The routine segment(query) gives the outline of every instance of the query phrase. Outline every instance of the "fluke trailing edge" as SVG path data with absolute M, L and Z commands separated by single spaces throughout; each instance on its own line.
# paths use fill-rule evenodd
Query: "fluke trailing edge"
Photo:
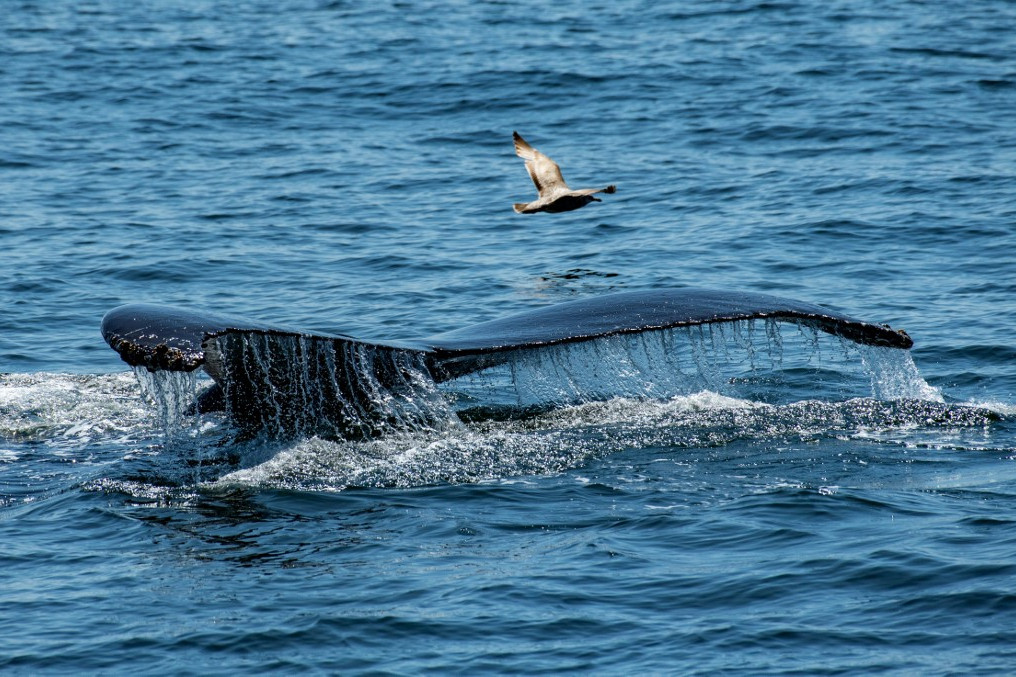
M 342 437 L 371 435 L 380 418 L 417 419 L 427 415 L 418 409 L 420 388 L 518 359 L 519 353 L 610 336 L 742 320 L 767 319 L 804 325 L 863 344 L 909 350 L 913 342 L 904 332 L 844 316 L 815 305 L 763 294 L 696 289 L 662 289 L 612 294 L 552 305 L 426 338 L 378 342 L 361 340 L 350 336 L 313 333 L 235 318 L 148 304 L 131 304 L 112 309 L 102 320 L 102 336 L 127 364 L 155 371 L 192 371 L 202 366 L 221 388 L 229 415 L 245 429 L 262 429 L 270 423 L 285 429 L 327 428 L 323 433 Z M 392 413 L 392 403 L 403 403 Z

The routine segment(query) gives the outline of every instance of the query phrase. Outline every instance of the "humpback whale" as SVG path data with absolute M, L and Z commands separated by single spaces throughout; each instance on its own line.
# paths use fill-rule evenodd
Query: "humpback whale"
M 546 155 L 529 145 L 517 132 L 513 131 L 514 146 L 517 155 L 524 160 L 526 168 L 538 192 L 538 199 L 528 203 L 515 203 L 513 207 L 515 212 L 528 214 L 540 212 L 558 213 L 578 209 L 591 202 L 600 200 L 592 196 L 600 192 L 610 194 L 616 192 L 616 186 L 610 185 L 604 188 L 571 190 L 563 178 L 558 164 Z
M 418 407 L 420 388 L 507 363 L 523 353 L 557 345 L 574 344 L 604 337 L 743 320 L 764 319 L 811 327 L 862 344 L 909 350 L 914 343 L 904 331 L 858 320 L 809 303 L 758 293 L 682 288 L 624 292 L 559 303 L 424 338 L 387 341 L 369 341 L 342 334 L 313 333 L 239 318 L 151 304 L 128 304 L 110 310 L 102 320 L 101 335 L 127 364 L 152 371 L 191 372 L 203 367 L 216 384 L 203 400 L 221 400 L 232 422 L 253 433 L 276 430 L 288 435 L 296 431 L 343 438 L 362 438 L 381 434 L 393 416 L 401 421 L 425 419 L 428 414 Z M 394 415 L 392 402 L 402 403 Z

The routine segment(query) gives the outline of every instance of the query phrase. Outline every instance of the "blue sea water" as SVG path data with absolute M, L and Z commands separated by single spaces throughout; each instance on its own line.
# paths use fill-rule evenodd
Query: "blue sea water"
M 0 17 L 0 664 L 5 672 L 630 673 L 999 674 L 1016 666 L 1016 123 L 1016 5 L 1007 1 L 873 2 L 480 2 L 11 0 Z M 792 297 L 907 330 L 916 343 L 910 355 L 866 350 L 790 328 L 756 327 L 746 346 L 765 357 L 732 382 L 690 368 L 696 387 L 662 394 L 593 373 L 595 397 L 564 398 L 545 365 L 584 357 L 555 355 L 462 384 L 449 400 L 552 405 L 523 416 L 489 416 L 357 443 L 318 439 L 231 443 L 217 414 L 177 422 L 144 395 L 167 384 L 136 376 L 102 340 L 97 327 L 106 310 L 131 301 L 173 304 L 373 339 L 424 336 L 560 301 L 615 291 L 684 286 L 750 290 Z M 602 202 L 567 214 L 516 215 L 510 205 L 536 195 L 510 140 L 512 129 L 558 161 L 573 187 L 618 185 Z M 584 358 L 614 365 L 631 347 L 615 346 Z M 687 336 L 690 353 L 717 349 L 716 339 Z

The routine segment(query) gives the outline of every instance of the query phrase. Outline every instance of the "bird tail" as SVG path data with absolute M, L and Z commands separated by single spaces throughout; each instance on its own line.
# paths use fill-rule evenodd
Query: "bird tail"
M 527 206 L 527 203 L 514 203 L 513 206 L 515 213 L 525 213 L 524 211 Z

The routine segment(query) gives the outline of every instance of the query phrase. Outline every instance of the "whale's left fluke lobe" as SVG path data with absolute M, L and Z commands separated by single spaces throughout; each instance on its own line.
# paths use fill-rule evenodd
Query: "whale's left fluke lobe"
M 851 318 L 813 304 L 762 294 L 695 289 L 662 289 L 612 294 L 552 305 L 422 339 L 384 342 L 366 341 L 345 335 L 305 332 L 248 320 L 149 304 L 130 304 L 110 310 L 102 320 L 102 336 L 127 364 L 153 371 L 194 371 L 202 366 L 222 390 L 227 410 L 240 426 L 254 431 L 268 426 L 337 437 L 370 437 L 388 426 L 405 422 L 424 426 L 441 407 L 432 384 L 509 362 L 528 352 L 556 345 L 579 343 L 605 337 L 683 327 L 759 319 L 803 325 L 865 345 L 909 349 L 914 343 L 905 332 Z
M 108 311 L 100 328 L 105 339 L 127 364 L 152 371 L 190 372 L 202 367 L 216 383 L 212 390 L 204 392 L 194 406 L 194 412 L 224 407 L 233 423 L 248 434 L 309 435 L 346 439 L 373 437 L 389 429 L 428 426 L 447 416 L 445 404 L 437 399 L 425 362 L 425 347 L 363 341 L 348 336 L 316 334 L 234 318 L 165 306 L 130 304 Z
M 240 323 L 209 313 L 199 313 L 168 306 L 137 303 L 121 306 L 107 312 L 101 323 L 102 336 L 127 364 L 136 367 L 144 367 L 151 371 L 192 371 L 203 365 L 205 358 L 202 343 L 206 336 L 235 325 L 254 326 L 250 323 Z
M 250 320 L 168 306 L 138 303 L 120 306 L 108 312 L 101 322 L 101 333 L 108 344 L 131 366 L 144 367 L 151 371 L 192 371 L 206 364 L 205 341 L 232 332 L 256 333 L 265 335 L 314 336 L 371 346 L 384 346 L 422 350 L 424 346 L 373 343 L 342 335 L 321 335 Z

